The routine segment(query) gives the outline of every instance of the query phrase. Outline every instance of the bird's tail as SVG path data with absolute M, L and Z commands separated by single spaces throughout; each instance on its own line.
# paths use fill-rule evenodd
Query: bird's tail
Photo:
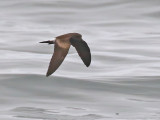
M 47 40 L 49 41 L 44 41 L 38 43 L 43 43 L 54 44 L 56 42 L 53 40 Z

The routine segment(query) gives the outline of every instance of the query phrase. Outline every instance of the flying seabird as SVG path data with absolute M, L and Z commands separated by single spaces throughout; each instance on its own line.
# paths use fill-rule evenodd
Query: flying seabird
M 76 48 L 76 49 L 84 64 L 88 67 L 90 65 L 91 61 L 91 56 L 90 49 L 87 44 L 82 38 L 82 35 L 78 33 L 67 33 L 69 34 L 65 34 L 63 35 L 57 36 L 55 40 L 51 40 L 39 42 L 42 43 L 55 44 L 54 47 L 54 52 L 52 58 L 51 58 L 47 73 L 46 74 L 47 78 L 49 76 L 56 71 L 63 61 L 67 54 L 69 50 L 70 46 L 71 45 Z

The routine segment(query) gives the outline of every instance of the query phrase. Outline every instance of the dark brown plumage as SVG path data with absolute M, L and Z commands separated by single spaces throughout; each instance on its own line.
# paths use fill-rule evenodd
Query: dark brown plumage
M 78 33 L 69 33 L 67 34 L 66 34 L 56 37 L 55 41 L 44 41 L 39 43 L 42 43 L 55 44 L 54 51 L 53 55 L 50 62 L 46 76 L 48 76 L 55 72 L 61 64 L 66 56 L 69 50 L 70 46 L 71 45 L 75 47 L 79 55 L 84 63 L 87 67 L 90 65 L 91 61 L 91 56 L 90 49 L 87 44 L 82 38 L 82 35 Z

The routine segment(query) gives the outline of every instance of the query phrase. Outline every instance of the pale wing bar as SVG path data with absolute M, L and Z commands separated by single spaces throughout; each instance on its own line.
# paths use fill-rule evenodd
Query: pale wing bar
M 47 73 L 46 75 L 47 77 L 56 71 L 63 61 L 66 56 L 69 50 L 70 46 L 69 44 L 66 48 L 59 47 L 61 46 L 57 43 L 57 39 L 55 42 L 54 52 L 52 58 L 51 58 Z

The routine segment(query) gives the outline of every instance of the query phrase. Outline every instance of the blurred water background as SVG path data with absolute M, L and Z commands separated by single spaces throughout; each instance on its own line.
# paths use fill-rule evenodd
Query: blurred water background
M 0 0 L 0 78 L 0 119 L 3 120 L 152 120 L 160 120 L 160 82 L 159 78 L 160 74 L 160 0 L 78 0 L 34 0 L 30 1 L 26 0 Z M 50 77 L 45 77 L 49 62 L 53 52 L 54 45 L 40 44 L 38 42 L 50 39 L 54 39 L 55 36 L 71 32 L 77 32 L 82 34 L 84 39 L 90 47 L 92 54 L 92 62 L 90 67 L 86 68 L 83 64 L 76 51 L 72 46 L 65 60 L 58 70 Z

